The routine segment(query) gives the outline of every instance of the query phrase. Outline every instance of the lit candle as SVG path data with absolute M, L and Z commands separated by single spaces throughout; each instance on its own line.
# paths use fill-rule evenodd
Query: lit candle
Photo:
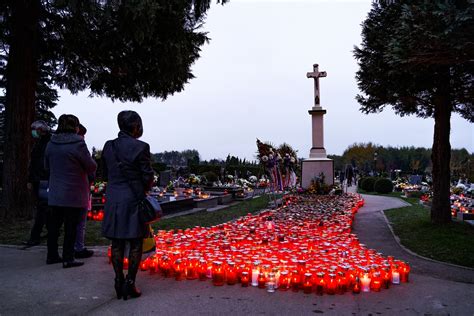
M 358 276 L 356 276 L 355 279 L 353 287 L 353 293 L 355 294 L 359 294 L 361 290 L 360 285 L 360 280 Z
M 290 287 L 291 279 L 288 271 L 283 271 L 280 273 L 279 284 L 279 290 L 284 291 L 288 290 Z
M 326 283 L 326 293 L 330 295 L 334 295 L 336 293 L 337 285 L 336 276 L 334 273 L 330 273 L 329 275 L 328 273 L 328 279 Z
M 249 283 L 249 273 L 247 271 L 243 271 L 241 274 L 241 283 L 242 287 L 248 287 Z
M 275 292 L 276 282 L 275 278 L 275 274 L 272 272 L 268 274 L 267 288 L 267 292 L 271 293 Z
M 228 264 L 226 274 L 227 284 L 230 285 L 235 285 L 237 282 L 237 273 L 234 262 L 228 262 Z
M 312 291 L 312 274 L 310 273 L 305 273 L 304 275 L 303 288 L 303 292 L 306 294 L 310 294 Z
M 253 265 L 252 274 L 252 286 L 258 286 L 259 266 L 259 262 L 257 261 L 255 261 Z
M 398 266 L 396 265 L 395 264 L 392 270 L 392 284 L 400 284 L 400 274 L 398 270 Z
M 266 286 L 266 279 L 265 274 L 264 272 L 260 272 L 258 276 L 258 288 L 264 289 Z
M 367 270 L 362 276 L 360 280 L 361 282 L 361 288 L 362 292 L 370 292 L 370 286 L 371 280 L 368 273 L 367 274 Z
M 212 276 L 213 284 L 216 286 L 220 286 L 224 285 L 224 281 L 225 277 L 224 276 L 224 272 L 222 264 L 222 262 L 218 261 L 214 261 L 213 264 L 212 272 Z

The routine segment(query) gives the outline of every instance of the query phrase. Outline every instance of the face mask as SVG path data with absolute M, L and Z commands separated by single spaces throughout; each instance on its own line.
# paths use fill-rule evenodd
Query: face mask
M 32 132 L 31 133 L 33 138 L 40 138 L 40 136 L 37 130 L 32 130 Z

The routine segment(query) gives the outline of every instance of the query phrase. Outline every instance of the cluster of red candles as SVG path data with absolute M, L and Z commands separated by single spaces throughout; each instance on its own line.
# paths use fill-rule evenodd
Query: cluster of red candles
M 241 284 L 242 287 L 253 286 L 264 288 L 269 292 L 290 290 L 319 294 L 342 294 L 346 292 L 360 293 L 380 290 L 401 282 L 408 282 L 410 268 L 408 264 L 389 256 L 385 257 L 381 254 L 359 243 L 357 236 L 350 232 L 354 215 L 364 202 L 359 195 L 348 194 L 341 196 L 286 196 L 283 208 L 263 212 L 257 215 L 247 215 L 234 221 L 207 228 L 197 227 L 191 229 L 171 231 L 158 231 L 155 236 L 157 253 L 141 262 L 140 268 L 151 273 L 160 273 L 166 277 L 172 277 L 178 280 L 192 279 L 206 280 L 211 279 L 215 286 Z
M 90 220 L 98 221 L 102 221 L 104 217 L 104 212 L 103 210 L 100 210 L 96 211 L 88 211 L 87 215 L 87 219 Z

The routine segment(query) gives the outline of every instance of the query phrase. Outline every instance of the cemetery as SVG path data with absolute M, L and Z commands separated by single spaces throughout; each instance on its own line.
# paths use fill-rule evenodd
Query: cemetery
M 57 314 L 270 315 L 472 315 L 474 291 L 474 160 L 472 137 L 468 135 L 474 121 L 472 66 L 473 57 L 474 7 L 471 1 L 310 1 L 85 1 L 17 1 L 0 4 L 0 257 L 0 315 Z

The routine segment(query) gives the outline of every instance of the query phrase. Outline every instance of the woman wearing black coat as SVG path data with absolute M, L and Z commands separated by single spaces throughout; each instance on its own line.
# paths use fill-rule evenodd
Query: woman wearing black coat
M 120 131 L 116 139 L 107 141 L 103 148 L 102 157 L 104 177 L 107 181 L 106 200 L 102 230 L 103 236 L 112 241 L 112 262 L 115 273 L 115 288 L 118 300 L 123 297 L 126 301 L 128 296 L 138 297 L 142 294 L 135 284 L 135 280 L 142 254 L 142 247 L 143 239 L 147 233 L 146 224 L 141 221 L 137 209 L 137 203 L 145 197 L 146 192 L 150 190 L 154 179 L 154 174 L 151 164 L 150 150 L 148 144 L 137 139 L 144 133 L 140 116 L 135 111 L 121 111 L 117 118 Z M 124 279 L 123 268 L 123 261 L 126 242 L 130 244 L 128 275 Z

